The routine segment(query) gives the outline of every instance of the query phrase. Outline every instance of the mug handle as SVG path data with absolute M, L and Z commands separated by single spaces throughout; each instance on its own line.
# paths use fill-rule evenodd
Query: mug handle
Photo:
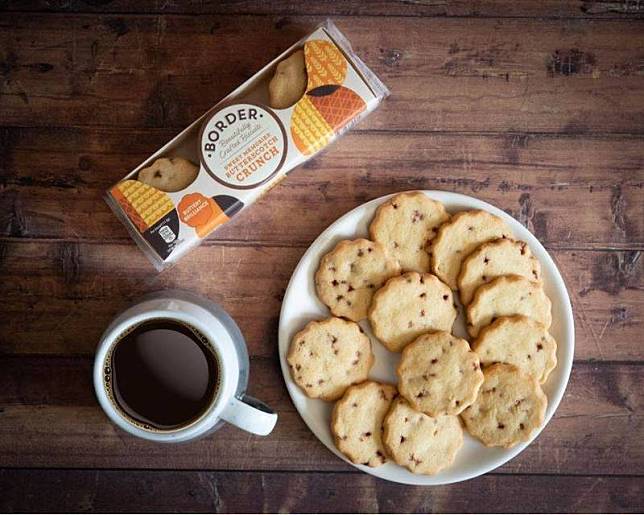
M 278 416 L 268 405 L 250 396 L 243 395 L 241 399 L 233 396 L 221 415 L 221 418 L 227 422 L 243 430 L 257 435 L 264 436 L 270 434 L 276 424 Z

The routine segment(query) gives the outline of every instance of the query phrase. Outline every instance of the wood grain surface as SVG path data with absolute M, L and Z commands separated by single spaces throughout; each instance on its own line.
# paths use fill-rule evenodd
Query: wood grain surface
M 114 315 L 138 297 L 150 291 L 191 285 L 191 289 L 224 305 L 242 328 L 253 356 L 271 357 L 276 355 L 278 318 L 282 298 L 292 271 L 306 248 L 260 245 L 242 246 L 238 244 L 204 245 L 185 257 L 170 273 L 152 274 L 147 260 L 132 243 L 67 242 L 13 239 L 2 243 L 3 268 L 14 280 L 0 282 L 0 301 L 4 322 L 0 328 L 0 351 L 6 354 L 76 354 L 91 355 L 103 330 Z M 581 360 L 640 361 L 644 359 L 644 347 L 633 343 L 640 340 L 643 320 L 641 288 L 642 274 L 638 251 L 605 251 L 553 250 L 552 255 L 562 272 L 573 301 L 577 334 L 576 358 Z M 211 262 L 226 271 L 209 280 Z M 252 281 L 240 281 L 240 277 L 253 277 Z M 195 269 L 201 278 L 195 279 Z M 27 268 L 24 263 L 34 260 Z
M 492 474 L 463 483 L 457 488 L 448 486 L 428 488 L 418 487 L 402 487 L 364 474 L 330 473 L 237 472 L 177 471 L 117 471 L 86 470 L 38 470 L 0 471 L 0 481 L 16 494 L 0 499 L 0 509 L 4 511 L 37 511 L 42 505 L 41 496 L 45 496 L 62 512 L 186 512 L 277 512 L 282 513 L 299 512 L 328 513 L 365 512 L 401 513 L 420 512 L 516 512 L 518 507 L 528 511 L 544 510 L 548 512 L 605 512 L 616 510 L 642 509 L 641 486 L 635 477 L 555 476 L 513 474 L 511 482 L 507 475 Z M 32 484 L 49 485 L 46 489 L 35 493 Z
M 250 394 L 260 397 L 280 413 L 279 424 L 269 439 L 249 435 L 229 426 L 210 437 L 182 446 L 165 446 L 131 438 L 107 422 L 106 416 L 96 407 L 91 381 L 91 359 L 83 357 L 21 357 L 2 359 L 1 369 L 4 387 L 0 395 L 4 409 L 0 431 L 0 447 L 4 465 L 12 467 L 203 469 L 261 470 L 351 471 L 351 467 L 338 459 L 324 447 L 308 429 L 295 410 L 284 387 L 277 359 L 252 358 Z M 554 418 L 535 442 L 497 472 L 609 475 L 637 470 L 642 465 L 641 441 L 630 436 L 642 434 L 644 394 L 639 386 L 639 365 L 578 363 L 574 368 L 567 394 Z
M 394 92 L 377 115 L 361 123 L 362 129 L 448 131 L 618 132 L 640 133 L 644 123 L 644 93 L 641 88 L 643 33 L 640 20 L 622 19 L 591 23 L 586 20 L 566 20 L 565 26 L 544 19 L 480 18 L 473 24 L 471 19 L 400 17 L 384 29 L 387 17 L 334 17 L 340 27 L 350 27 L 355 49 Z M 321 18 L 295 15 L 284 22 L 267 23 L 267 16 L 167 16 L 133 15 L 126 17 L 28 13 L 17 13 L 0 21 L 0 42 L 5 80 L 0 106 L 6 125 L 62 126 L 95 124 L 112 127 L 184 127 L 255 71 L 310 30 Z M 240 63 L 240 48 L 253 48 Z
M 321 155 L 291 174 L 286 182 L 270 191 L 262 200 L 217 232 L 217 238 L 207 243 L 215 246 L 223 241 L 252 242 L 273 245 L 307 245 L 336 218 L 365 201 L 396 191 L 412 189 L 442 189 L 472 195 L 502 207 L 519 219 L 549 248 L 621 248 L 640 251 L 644 246 L 644 218 L 641 138 L 633 136 L 575 135 L 560 136 L 524 134 L 491 135 L 378 132 L 349 133 Z M 6 158 L 3 180 L 7 190 L 0 201 L 2 216 L 0 235 L 39 238 L 129 241 L 126 230 L 104 205 L 102 192 L 149 156 L 149 148 L 158 148 L 175 134 L 166 130 L 127 130 L 83 128 L 63 129 L 33 128 L 8 128 L 0 135 Z M 298 224 L 291 223 L 292 212 L 298 212 Z
M 192 0 L 184 2 L 161 2 L 157 0 L 145 0 L 134 3 L 128 0 L 96 1 L 70 0 L 53 2 L 48 0 L 32 0 L 27 2 L 16 0 L 3 0 L 4 9 L 9 11 L 37 12 L 42 11 L 53 12 L 178 14 L 259 14 L 280 15 L 307 14 L 340 16 L 346 15 L 411 16 L 523 18 L 552 18 L 556 19 L 577 18 L 597 19 L 635 17 L 644 17 L 644 9 L 638 0 L 542 0 L 538 2 L 507 0 L 470 1 L 466 0 L 418 0 L 411 2 L 407 0 L 374 0 L 367 2 L 348 1 L 339 3 L 332 0 L 319 0 L 314 3 L 295 2 L 291 0 L 274 0 L 269 4 L 262 0 Z
M 170 2 L 3 0 L 0 11 L 0 511 L 103 512 L 107 511 L 288 512 L 616 512 L 644 511 L 643 345 L 644 323 L 644 4 L 637 0 L 595 1 L 333 1 L 251 0 Z M 309 244 L 336 218 L 371 198 L 407 189 L 437 189 L 473 195 L 511 213 L 541 240 L 559 266 L 573 302 L 576 331 L 575 364 L 564 400 L 546 429 L 526 451 L 493 473 L 462 484 L 428 488 L 397 485 L 362 474 L 335 457 L 309 431 L 289 400 L 276 357 L 279 309 L 291 273 Z M 381 108 L 325 152 L 308 163 L 166 273 L 156 274 L 102 200 L 103 191 L 326 16 L 332 17 L 360 55 L 393 91 Z M 209 438 L 172 448 L 133 439 L 110 424 L 95 401 L 91 381 L 92 355 L 101 332 L 117 312 L 143 293 L 178 286 L 207 296 L 224 306 L 242 327 L 251 355 L 251 392 L 279 410 L 280 420 L 273 435 L 260 439 L 227 426 Z

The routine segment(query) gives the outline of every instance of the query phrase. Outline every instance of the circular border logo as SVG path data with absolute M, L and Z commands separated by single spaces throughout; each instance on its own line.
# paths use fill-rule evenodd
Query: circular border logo
M 271 179 L 281 170 L 286 158 L 287 146 L 288 142 L 286 132 L 282 122 L 276 114 L 264 105 L 249 102 L 231 103 L 219 107 L 211 114 L 207 116 L 206 120 L 202 123 L 199 134 L 199 153 L 200 161 L 204 168 L 211 177 L 224 186 L 234 189 L 246 190 L 255 188 L 267 182 Z M 279 131 L 281 137 L 281 145 L 278 151 L 281 157 L 276 167 L 264 178 L 252 184 L 244 185 L 228 182 L 223 176 L 223 170 L 216 170 L 211 167 L 204 148 L 204 143 L 217 143 L 210 141 L 204 141 L 204 133 L 207 131 L 217 131 L 221 134 L 225 134 L 225 130 L 232 125 L 224 120 L 217 120 L 212 125 L 211 122 L 222 112 L 231 108 L 236 108 L 240 110 L 251 108 L 256 109 L 260 119 L 265 115 L 269 116 L 270 122 L 274 122 Z M 214 127 L 215 123 L 221 123 L 225 125 L 224 127 Z M 242 120 L 234 120 L 233 124 Z M 233 113 L 227 113 L 228 116 Z M 279 140 L 276 144 L 280 144 Z

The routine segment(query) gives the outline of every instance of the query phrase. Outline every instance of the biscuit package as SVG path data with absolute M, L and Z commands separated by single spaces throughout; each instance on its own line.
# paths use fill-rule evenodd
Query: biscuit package
M 275 59 L 216 105 L 106 192 L 106 201 L 128 229 L 132 237 L 158 270 L 168 267 L 222 224 L 254 202 L 298 165 L 308 160 L 376 108 L 388 94 L 388 90 L 354 53 L 348 42 L 331 21 L 327 21 Z

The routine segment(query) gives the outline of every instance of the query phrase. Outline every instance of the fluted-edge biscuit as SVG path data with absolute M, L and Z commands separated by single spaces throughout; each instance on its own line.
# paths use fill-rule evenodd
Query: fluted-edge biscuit
M 382 426 L 384 417 L 390 408 L 392 401 L 397 394 L 396 386 L 372 381 L 366 381 L 360 384 L 349 387 L 341 398 L 335 404 L 332 415 L 331 428 L 337 448 L 353 463 L 373 467 L 378 467 L 387 461 L 384 447 L 382 443 Z
M 369 228 L 371 239 L 382 244 L 390 255 L 394 256 L 398 260 L 403 271 L 429 272 L 429 264 L 428 243 L 435 235 L 440 225 L 448 220 L 449 216 L 442 203 L 433 200 L 420 191 L 402 193 L 392 197 L 379 206 Z
M 473 300 L 466 308 L 467 318 L 467 329 L 471 336 L 477 336 L 481 328 L 489 324 L 495 319 L 502 316 L 523 315 L 542 323 L 548 329 L 552 323 L 551 310 L 551 302 L 544 292 L 541 285 L 530 281 L 521 276 L 513 275 L 499 277 L 481 286 L 476 290 Z
M 437 417 L 431 417 L 413 409 L 405 399 L 398 397 L 392 404 L 391 408 L 384 421 L 383 441 L 388 454 L 397 464 L 405 467 L 414 473 L 433 475 L 452 464 L 456 455 L 463 443 L 463 434 L 459 418 L 452 415 L 444 415 Z
M 469 433 L 480 440 L 485 446 L 497 446 L 509 448 L 520 442 L 529 440 L 533 432 L 543 424 L 547 403 L 547 399 L 536 379 L 510 364 L 496 364 L 484 369 L 484 381 L 476 401 L 461 414 L 463 420 Z
M 521 315 L 501 317 L 482 329 L 478 337 L 473 343 L 472 348 L 479 356 L 482 365 L 487 366 L 499 362 L 512 364 L 536 378 L 541 384 L 545 383 L 552 370 L 556 367 L 557 361 L 556 355 L 557 345 L 555 340 L 541 323 Z
M 457 282 L 461 301 L 465 305 L 469 304 L 477 288 L 499 276 L 512 274 L 522 276 L 534 282 L 541 283 L 541 268 L 537 259 L 533 256 L 527 243 L 506 238 L 502 238 L 490 242 L 484 243 L 463 260 Z
M 429 331 L 445 331 L 450 332 L 457 314 L 453 301 L 452 291 L 434 275 L 427 273 L 408 272 L 400 276 L 389 279 L 385 285 L 375 293 L 369 311 L 369 319 L 374 334 L 390 351 L 399 352 L 409 343 L 422 334 Z
M 460 271 L 462 261 L 480 245 L 488 241 L 503 237 L 508 238 L 512 236 L 511 230 L 502 219 L 485 211 L 479 210 L 457 212 L 447 223 L 440 227 L 438 233 L 431 243 L 431 262 L 432 272 L 453 289 L 457 289 L 457 278 Z
M 404 348 L 397 370 L 399 379 L 398 386 L 400 393 L 410 404 L 415 409 L 431 416 L 436 416 L 445 414 L 456 415 L 460 413 L 475 400 L 483 379 L 478 355 L 471 350 L 468 342 L 443 331 L 422 335 Z
M 307 396 L 332 401 L 342 396 L 348 387 L 366 380 L 374 361 L 370 340 L 357 323 L 337 318 L 331 318 L 321 321 L 312 321 L 293 337 L 287 357 L 287 361 L 294 381 L 301 387 Z
M 388 256 L 381 244 L 364 239 L 341 240 L 333 250 L 323 257 L 315 275 L 316 290 L 321 301 L 327 305 L 335 316 L 345 317 L 357 321 L 365 318 L 373 295 L 387 279 L 398 274 L 400 269 L 397 261 L 393 258 Z

